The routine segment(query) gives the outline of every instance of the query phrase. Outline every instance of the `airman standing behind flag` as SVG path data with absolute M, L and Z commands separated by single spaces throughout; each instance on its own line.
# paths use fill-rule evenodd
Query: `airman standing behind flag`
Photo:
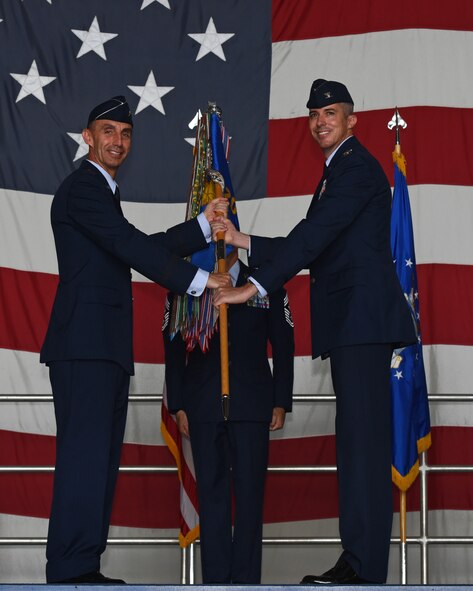
M 216 184 L 212 181 L 210 171 L 217 172 L 223 179 L 225 187 L 224 196 L 229 206 L 227 214 L 234 224 L 239 227 L 234 194 L 227 161 L 229 149 L 229 138 L 222 121 L 220 108 L 214 103 L 209 102 L 208 109 L 202 114 L 200 110 L 189 124 L 190 128 L 196 127 L 196 132 L 189 197 L 186 214 L 186 221 L 201 215 L 207 204 L 216 198 Z M 199 522 L 197 494 L 192 452 L 188 438 L 182 438 L 177 427 L 175 416 L 170 414 L 168 408 L 168 394 L 164 386 L 163 401 L 161 408 L 161 432 L 166 443 L 177 463 L 180 482 L 180 526 L 179 539 L 181 547 L 186 547 L 199 537 Z M 200 297 L 196 298 L 173 294 L 171 307 L 166 310 L 163 324 L 171 340 L 177 335 L 184 340 L 188 353 L 198 347 L 205 353 L 209 348 L 210 340 L 216 329 L 219 313 L 212 304 L 212 293 L 208 290 L 204 290 Z M 210 243 L 195 253 L 188 260 L 209 272 L 214 269 L 216 262 L 216 243 Z M 234 249 L 230 245 L 226 250 L 229 254 Z
M 287 294 L 282 287 L 263 297 L 257 296 L 228 310 L 228 340 L 231 367 L 227 367 L 231 397 L 228 414 L 221 409 L 221 371 L 222 343 L 210 325 L 208 331 L 194 313 L 179 330 L 175 331 L 176 296 L 169 293 L 163 327 L 166 370 L 167 409 L 163 407 L 163 423 L 170 426 L 166 413 L 174 414 L 183 442 L 190 437 L 199 504 L 202 579 L 204 584 L 259 584 L 261 579 L 263 504 L 269 447 L 269 433 L 283 427 L 286 413 L 292 409 L 294 346 L 293 326 Z M 230 186 L 217 112 L 210 113 L 210 125 L 203 124 L 203 131 L 208 130 L 211 141 L 211 167 L 221 172 L 226 186 Z M 234 285 L 244 285 L 250 272 L 247 266 L 237 258 L 237 251 L 232 247 L 225 260 Z M 215 250 L 209 246 L 209 252 L 203 252 L 198 265 L 207 257 L 214 266 Z M 273 370 L 268 362 L 268 343 L 272 346 Z M 208 180 L 201 193 L 206 195 L 210 189 Z M 235 215 L 236 210 L 232 202 L 229 215 Z M 232 496 L 234 500 L 234 522 L 232 522 Z M 169 429 L 164 436 L 168 442 Z M 192 330 L 195 324 L 200 330 Z M 234 198 L 232 188 L 229 195 Z

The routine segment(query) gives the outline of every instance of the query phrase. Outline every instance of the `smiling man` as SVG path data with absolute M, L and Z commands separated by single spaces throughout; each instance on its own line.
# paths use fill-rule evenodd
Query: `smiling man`
M 312 357 L 330 358 L 333 387 L 336 397 L 336 438 L 339 502 L 339 524 L 343 551 L 335 566 L 321 575 L 306 575 L 302 584 L 348 584 L 381 583 L 386 581 L 392 519 L 390 365 L 393 346 L 398 343 L 412 343 L 416 341 L 414 325 L 393 265 L 390 244 L 391 191 L 388 181 L 379 163 L 352 135 L 358 118 L 353 112 L 353 100 L 345 84 L 319 79 L 312 84 L 308 102 L 310 132 L 326 158 L 324 173 L 316 189 L 306 217 L 284 238 L 251 237 L 251 265 L 259 268 L 247 284 L 238 288 L 219 288 L 215 303 L 241 303 L 259 291 L 262 295 L 279 287 L 306 266 L 310 271 Z M 226 241 L 242 248 L 250 249 L 250 237 L 238 232 L 227 222 Z
M 105 549 L 125 427 L 130 376 L 133 372 L 131 267 L 172 291 L 199 296 L 205 287 L 216 287 L 230 282 L 230 276 L 206 273 L 181 258 L 207 246 L 211 232 L 209 222 L 213 220 L 215 209 L 224 205 L 217 199 L 200 216 L 162 232 L 146 236 L 123 217 L 115 175 L 131 149 L 133 125 L 131 112 L 124 96 L 116 96 L 91 110 L 83 137 L 89 148 L 88 159 L 61 184 L 52 201 L 51 218 L 59 270 L 59 282 L 47 332 L 41 352 L 41 361 L 49 366 L 57 429 L 54 487 L 48 535 L 46 576 L 49 583 L 118 584 L 125 581 L 106 577 L 100 573 L 100 557 Z

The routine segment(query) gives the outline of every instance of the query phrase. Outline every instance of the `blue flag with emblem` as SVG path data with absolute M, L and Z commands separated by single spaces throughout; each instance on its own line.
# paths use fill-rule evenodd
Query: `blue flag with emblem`
M 208 110 L 198 118 L 190 190 L 186 219 L 191 219 L 203 211 L 208 203 L 216 197 L 215 172 L 222 182 L 222 195 L 229 200 L 227 216 L 239 230 L 239 225 L 236 207 L 236 202 L 228 165 L 229 137 L 222 120 L 220 108 L 214 103 L 209 103 Z M 215 331 L 219 311 L 213 306 L 211 290 L 205 289 L 199 298 L 186 295 L 175 296 L 170 322 L 170 337 L 173 338 L 179 331 L 189 352 L 198 344 L 203 352 L 207 352 L 210 339 Z M 193 254 L 190 259 L 193 264 L 210 272 L 214 271 L 216 266 L 216 245 L 212 241 L 206 248 Z M 233 247 L 227 245 L 227 256 Z
M 188 213 L 188 217 L 193 217 L 204 210 L 207 204 L 215 198 L 215 187 L 208 175 L 209 171 L 215 171 L 221 174 L 224 181 L 223 196 L 229 199 L 228 217 L 239 230 L 239 225 L 236 207 L 236 203 L 227 160 L 229 147 L 229 138 L 221 118 L 221 113 L 218 107 L 210 103 L 208 112 L 200 119 L 196 136 L 195 155 L 195 162 L 193 172 L 193 180 Z M 210 272 L 214 271 L 216 259 L 215 248 L 215 243 L 210 243 L 208 247 L 192 255 L 191 262 L 197 266 Z M 227 246 L 227 254 L 233 247 Z
M 391 245 L 394 262 L 399 280 L 410 309 L 417 330 L 418 340 L 416 344 L 394 351 L 391 366 L 391 391 L 393 426 L 392 432 L 393 442 L 392 475 L 393 482 L 403 491 L 407 490 L 415 480 L 419 471 L 419 454 L 429 448 L 431 443 L 429 406 L 422 350 L 419 310 L 419 303 L 413 231 L 409 198 L 406 177 L 406 165 L 403 153 L 395 151 L 393 155 L 394 163 L 394 186 L 391 225 Z

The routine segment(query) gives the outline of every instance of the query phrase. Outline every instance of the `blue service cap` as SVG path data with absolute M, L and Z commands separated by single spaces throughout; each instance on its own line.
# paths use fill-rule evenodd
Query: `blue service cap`
M 322 79 L 317 79 L 312 84 L 308 101 L 306 106 L 310 109 L 315 109 L 324 107 L 336 103 L 349 103 L 353 105 L 354 102 L 346 86 L 339 82 L 333 81 L 329 81 Z
M 130 108 L 125 97 L 120 95 L 101 103 L 92 109 L 89 115 L 87 125 L 89 126 L 91 122 L 105 119 L 124 123 L 128 123 L 133 126 L 132 116 Z

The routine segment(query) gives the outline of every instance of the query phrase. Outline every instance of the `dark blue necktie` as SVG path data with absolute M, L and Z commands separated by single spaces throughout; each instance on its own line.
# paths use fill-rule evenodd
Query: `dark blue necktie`
M 119 213 L 123 215 L 122 209 L 120 203 L 120 193 L 118 185 L 116 185 L 114 196 L 114 201 L 118 211 L 119 211 Z

